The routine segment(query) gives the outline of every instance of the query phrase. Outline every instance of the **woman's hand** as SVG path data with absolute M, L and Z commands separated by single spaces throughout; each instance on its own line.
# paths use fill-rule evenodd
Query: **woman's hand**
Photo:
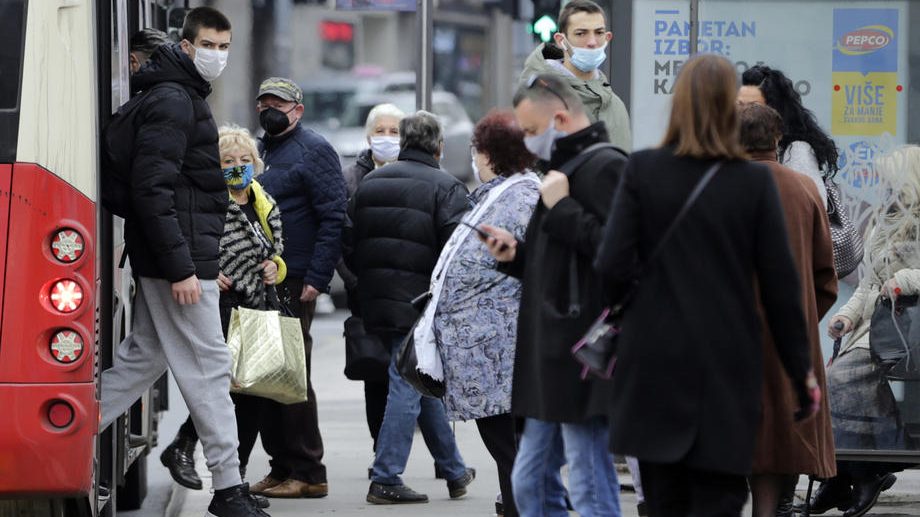
M 479 227 L 490 236 L 485 238 L 477 233 L 478 238 L 485 243 L 488 249 L 495 259 L 501 262 L 510 262 L 514 260 L 516 253 L 517 240 L 513 234 L 504 229 L 486 224 L 483 224 Z
M 217 281 L 220 291 L 229 291 L 232 286 L 233 282 L 230 278 L 226 276 L 221 272 L 219 273 Z
M 829 324 L 828 333 L 832 338 L 837 339 L 841 338 L 845 335 L 853 330 L 853 322 L 848 317 L 838 315 L 833 317 Z
M 263 280 L 265 284 L 270 285 L 274 285 L 277 280 L 278 267 L 276 263 L 271 260 L 267 260 L 263 261 L 260 266 L 262 270 L 263 274 Z
M 880 294 L 884 297 L 890 298 L 891 300 L 895 300 L 901 293 L 901 289 L 897 282 L 895 278 L 891 278 L 882 286 Z
M 796 386 L 797 397 L 799 400 L 799 407 L 794 416 L 796 422 L 809 418 L 814 415 L 820 410 L 821 394 L 821 390 L 813 371 L 814 370 L 810 370 L 801 385 Z

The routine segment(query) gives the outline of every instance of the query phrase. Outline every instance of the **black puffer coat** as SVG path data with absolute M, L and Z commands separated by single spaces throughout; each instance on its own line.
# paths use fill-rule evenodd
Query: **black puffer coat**
M 420 150 L 409 148 L 400 153 L 398 161 L 375 170 L 366 176 L 360 183 L 350 205 L 350 218 L 353 224 L 348 265 L 357 276 L 361 313 L 367 330 L 379 334 L 406 334 L 419 315 L 410 302 L 429 289 L 430 277 L 442 248 L 469 207 L 466 186 L 440 168 L 434 157 Z
M 608 149 L 598 151 L 569 175 L 570 196 L 561 200 L 550 210 L 540 201 L 528 225 L 524 241 L 518 245 L 515 261 L 499 268 L 522 279 L 523 289 L 518 324 L 517 344 L 512 387 L 512 412 L 517 416 L 555 422 L 580 423 L 591 417 L 607 415 L 611 383 L 591 377 L 587 380 L 580 379 L 581 367 L 571 354 L 571 348 L 583 335 L 605 306 L 604 294 L 599 275 L 593 270 L 593 263 L 616 187 L 627 162 L 624 153 Z M 557 169 L 593 144 L 608 141 L 608 135 L 601 121 L 587 128 L 556 141 L 550 165 L 550 169 Z M 581 307 L 579 314 L 568 312 L 573 302 Z M 573 275 L 578 287 L 572 288 Z
M 162 87 L 151 93 L 137 110 L 136 134 L 131 175 L 132 212 L 126 219 L 125 236 L 133 270 L 141 276 L 164 279 L 174 283 L 196 274 L 201 279 L 214 280 L 218 275 L 219 241 L 222 235 L 228 202 L 227 188 L 219 165 L 218 132 L 205 97 L 211 92 L 210 86 L 197 72 L 191 59 L 176 45 L 167 45 L 160 48 L 132 79 L 132 91 L 146 90 L 163 81 L 179 83 L 185 89 Z

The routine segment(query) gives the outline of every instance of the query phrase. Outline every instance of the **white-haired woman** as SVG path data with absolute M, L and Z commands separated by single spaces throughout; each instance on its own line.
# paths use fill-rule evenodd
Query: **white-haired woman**
M 230 198 L 223 234 L 220 241 L 219 276 L 221 322 L 226 336 L 231 310 L 236 307 L 267 309 L 275 303 L 270 288 L 283 280 L 286 274 L 286 266 L 281 257 L 283 249 L 280 212 L 273 198 L 265 192 L 254 178 L 261 173 L 264 167 L 257 150 L 256 143 L 247 130 L 236 126 L 220 127 L 219 138 L 220 161 Z M 202 484 L 194 469 L 194 451 L 199 437 L 190 417 L 181 427 L 175 440 L 162 453 L 161 460 L 177 483 L 188 488 L 201 489 Z M 230 394 L 235 403 L 241 472 L 245 472 L 246 465 L 260 430 L 261 414 L 271 409 L 276 404 L 268 399 L 240 394 Z M 267 506 L 267 500 L 253 495 L 262 506 Z
M 836 448 L 841 449 L 908 449 L 914 447 L 906 434 L 884 367 L 877 363 L 870 351 L 870 324 L 879 298 L 918 295 L 920 291 L 920 161 L 920 146 L 906 146 L 877 161 L 876 168 L 882 181 L 880 188 L 888 192 L 874 213 L 870 224 L 872 229 L 863 259 L 866 269 L 854 294 L 830 321 L 828 334 L 843 341 L 827 370 L 829 395 Z M 861 516 L 871 509 L 881 492 L 890 488 L 896 480 L 893 473 L 904 469 L 902 464 L 838 461 L 837 476 L 823 483 L 816 492 L 811 504 L 812 513 L 822 513 L 837 506 L 845 512 L 844 517 Z
M 392 162 L 396 161 L 400 150 L 399 139 L 399 122 L 407 115 L 393 104 L 386 103 L 374 106 L 369 112 L 365 125 L 366 137 L 369 148 L 359 153 L 356 163 L 348 167 L 343 171 L 346 181 L 349 197 L 354 194 L 357 186 L 364 177 L 376 168 Z

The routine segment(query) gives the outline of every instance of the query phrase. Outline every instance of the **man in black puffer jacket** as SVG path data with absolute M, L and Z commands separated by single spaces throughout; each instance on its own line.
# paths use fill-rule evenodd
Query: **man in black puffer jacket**
M 382 504 L 427 502 L 427 496 L 415 492 L 403 484 L 401 477 L 408 459 L 417 420 L 439 470 L 447 480 L 449 495 L 454 498 L 463 496 L 476 473 L 464 465 L 449 425 L 443 403 L 439 400 L 423 397 L 398 375 L 395 366 L 396 350 L 420 314 L 410 302 L 429 289 L 430 277 L 443 247 L 469 206 L 465 185 L 440 169 L 438 158 L 443 150 L 443 139 L 438 120 L 430 113 L 420 112 L 402 120 L 399 126 L 401 152 L 397 162 L 375 169 L 361 181 L 353 198 L 350 213 L 353 227 L 348 265 L 357 276 L 360 311 L 367 331 L 379 335 L 392 352 L 386 413 L 378 437 L 371 486 L 366 498 L 369 503 Z
M 178 381 L 202 443 L 215 492 L 208 511 L 218 517 L 246 517 L 267 515 L 256 507 L 241 479 L 233 402 L 229 398 L 231 358 L 222 336 L 218 305 L 218 249 L 229 197 L 219 163 L 218 132 L 205 98 L 211 91 L 209 81 L 216 79 L 226 64 L 231 40 L 230 23 L 221 12 L 207 7 L 190 10 L 182 29 L 182 43 L 162 45 L 132 78 L 133 91 L 150 91 L 137 111 L 130 178 L 131 212 L 126 216 L 125 237 L 132 268 L 138 278 L 132 333 L 118 346 L 115 366 L 103 373 L 101 390 L 102 430 L 114 421 L 169 368 Z

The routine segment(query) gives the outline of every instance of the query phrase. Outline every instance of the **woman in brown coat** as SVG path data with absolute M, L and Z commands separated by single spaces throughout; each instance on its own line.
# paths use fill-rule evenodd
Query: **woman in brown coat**
M 769 167 L 780 194 L 792 254 L 800 276 L 802 303 L 807 325 L 811 360 L 818 383 L 822 389 L 821 408 L 816 418 L 794 423 L 793 414 L 799 403 L 772 344 L 772 337 L 766 329 L 763 367 L 762 418 L 758 433 L 750 484 L 753 498 L 753 513 L 755 517 L 776 515 L 780 494 L 794 489 L 799 474 L 807 474 L 826 479 L 835 475 L 834 445 L 819 335 L 819 321 L 832 306 L 837 297 L 837 281 L 834 266 L 832 243 L 826 214 L 816 188 L 809 178 L 777 163 L 776 145 L 782 135 L 782 119 L 775 110 L 763 104 L 748 103 L 740 105 L 741 141 L 753 159 Z

